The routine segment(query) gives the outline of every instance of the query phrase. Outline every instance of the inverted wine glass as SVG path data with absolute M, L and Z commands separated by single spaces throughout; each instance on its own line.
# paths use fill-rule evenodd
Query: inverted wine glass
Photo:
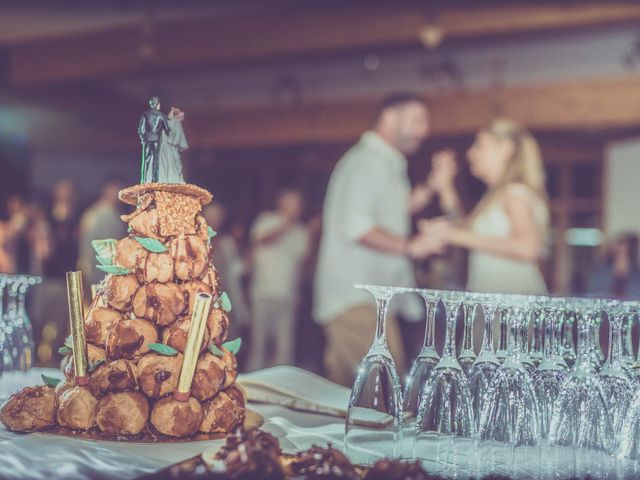
M 370 464 L 382 457 L 399 458 L 402 454 L 402 402 L 401 385 L 394 360 L 388 348 L 386 337 L 386 320 L 389 304 L 394 295 L 408 290 L 391 287 L 369 286 L 359 285 L 355 287 L 365 290 L 372 294 L 376 303 L 376 328 L 372 346 L 360 365 L 351 393 L 346 421 L 344 443 L 345 451 L 355 464 Z
M 439 295 L 445 306 L 446 316 L 445 348 L 442 356 L 432 375 L 425 384 L 421 402 L 418 412 L 414 442 L 414 457 L 421 460 L 428 471 L 448 476 L 462 475 L 469 471 L 473 456 L 469 454 L 472 447 L 471 437 L 474 431 L 472 404 L 467 378 L 456 358 L 456 347 L 455 330 L 457 314 L 465 295 L 459 292 L 442 291 Z
M 549 429 L 554 403 L 561 389 L 566 376 L 566 364 L 562 367 L 560 363 L 565 361 L 559 354 L 561 345 L 557 345 L 559 338 L 561 315 L 557 303 L 551 299 L 545 298 L 540 301 L 540 322 L 544 328 L 544 344 L 542 360 L 532 376 L 532 380 L 538 403 L 541 426 L 541 438 L 545 441 L 548 437 Z
M 571 468 L 574 475 L 599 477 L 606 476 L 611 466 L 609 455 L 613 452 L 614 440 L 613 424 L 603 386 L 597 375 L 593 359 L 593 348 L 590 344 L 594 339 L 593 331 L 596 325 L 595 318 L 600 312 L 602 305 L 597 301 L 586 299 L 570 299 L 568 301 L 578 323 L 578 356 L 575 366 L 568 375 L 555 402 L 549 430 L 549 441 L 550 445 L 565 449 L 572 462 Z M 577 449 L 590 450 L 587 454 Z
M 475 295 L 476 300 L 482 307 L 484 319 L 483 337 L 481 349 L 474 363 L 471 367 L 468 374 L 470 391 L 472 398 L 475 426 L 477 430 L 479 426 L 480 414 L 483 407 L 483 400 L 497 369 L 501 366 L 496 354 L 493 339 L 493 323 L 497 306 L 498 296 L 491 294 Z
M 617 446 L 620 438 L 620 433 L 628 408 L 633 396 L 634 388 L 623 358 L 622 341 L 622 326 L 623 320 L 630 312 L 630 306 L 621 302 L 613 301 L 606 304 L 606 309 L 608 313 L 610 330 L 609 356 L 600 374 L 600 378 L 612 419 L 614 430 L 614 445 Z
M 440 359 L 440 357 L 435 348 L 435 316 L 439 299 L 438 292 L 430 290 L 417 290 L 424 300 L 426 308 L 426 320 L 423 346 L 413 364 L 406 382 L 403 398 L 404 422 L 405 426 L 415 430 L 415 422 L 417 413 L 426 381 L 430 378 L 434 370 Z
M 522 333 L 529 307 L 525 298 L 512 296 L 509 302 L 511 323 L 509 331 L 509 354 L 502 365 L 496 372 L 485 395 L 479 426 L 479 433 L 481 441 L 481 452 L 486 461 L 486 470 L 493 474 L 506 475 L 513 478 L 521 476 L 526 472 L 535 469 L 539 460 L 537 446 L 540 436 L 540 419 L 536 396 L 529 374 L 521 361 Z
M 477 302 L 472 295 L 467 295 L 463 301 L 464 323 L 462 348 L 458 356 L 458 360 L 465 374 L 468 374 L 470 369 L 477 357 L 475 353 L 473 343 L 474 331 L 475 315 L 477 307 Z

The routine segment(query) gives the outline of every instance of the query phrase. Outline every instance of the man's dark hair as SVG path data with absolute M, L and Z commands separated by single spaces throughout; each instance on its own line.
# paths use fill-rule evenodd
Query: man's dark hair
M 410 103 L 416 103 L 420 104 L 426 108 L 428 107 L 426 100 L 420 94 L 409 92 L 396 92 L 386 96 L 379 105 L 376 116 L 376 120 L 378 120 L 382 114 L 383 111 L 389 108 L 403 106 Z

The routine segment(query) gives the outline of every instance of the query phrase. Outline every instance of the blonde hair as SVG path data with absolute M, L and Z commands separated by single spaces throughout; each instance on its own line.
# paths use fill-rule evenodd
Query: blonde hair
M 547 204 L 546 181 L 546 176 L 538 143 L 530 132 L 513 121 L 506 119 L 495 119 L 486 127 L 481 129 L 479 133 L 486 133 L 499 140 L 510 140 L 514 146 L 514 152 L 506 167 L 501 179 L 485 194 L 474 210 L 473 215 L 475 215 L 484 208 L 501 192 L 509 185 L 518 184 L 525 185 L 543 201 Z

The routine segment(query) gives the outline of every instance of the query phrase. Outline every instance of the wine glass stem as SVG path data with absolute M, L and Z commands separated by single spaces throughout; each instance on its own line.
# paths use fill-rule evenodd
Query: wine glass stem
M 579 363 L 589 362 L 590 341 L 591 329 L 589 324 L 591 319 L 588 315 L 579 314 L 575 317 L 578 323 L 578 355 Z
M 447 322 L 445 334 L 445 343 L 444 354 L 443 356 L 455 358 L 456 350 L 455 327 L 456 323 L 457 309 L 454 305 L 446 305 L 447 315 Z
M 482 347 L 482 351 L 493 351 L 494 347 L 493 342 L 493 322 L 495 310 L 495 307 L 491 305 L 487 305 L 483 307 L 485 321 L 484 326 L 484 333 Z
M 544 335 L 545 339 L 543 347 L 543 354 L 544 358 L 550 358 L 555 352 L 555 320 L 553 315 L 545 314 L 543 319 L 544 325 Z
M 622 359 L 622 341 L 621 334 L 623 315 L 614 315 L 611 324 L 610 345 L 609 360 L 609 364 L 613 366 L 619 366 Z
M 509 317 L 509 311 L 505 308 L 500 308 L 500 321 L 499 325 L 500 327 L 499 350 L 506 352 L 508 349 L 508 343 L 509 327 L 508 323 Z
M 380 349 L 387 350 L 386 332 L 386 318 L 388 310 L 389 300 L 385 298 L 376 298 L 377 310 L 377 316 L 376 331 L 373 348 L 375 350 Z
M 621 332 L 622 336 L 622 347 L 624 350 L 624 355 L 632 359 L 634 358 L 633 351 L 632 334 L 633 321 L 635 317 L 632 313 L 627 318 L 626 324 L 624 328 L 623 327 Z M 624 322 L 624 316 L 623 319 Z
M 462 349 L 464 351 L 473 351 L 473 329 L 474 317 L 475 305 L 465 305 L 464 310 L 465 315 L 464 326 L 463 342 Z
M 424 338 L 423 347 L 428 348 L 434 348 L 435 342 L 435 314 L 437 303 L 432 301 L 426 301 L 427 318 Z

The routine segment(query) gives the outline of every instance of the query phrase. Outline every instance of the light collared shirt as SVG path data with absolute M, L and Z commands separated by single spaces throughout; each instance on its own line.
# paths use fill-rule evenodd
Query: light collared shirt
M 259 244 L 262 239 L 281 228 L 285 220 L 283 216 L 276 212 L 264 212 L 258 216 L 251 230 L 251 238 L 254 244 L 253 258 L 254 262 L 251 286 L 251 294 L 253 298 L 265 298 L 293 302 L 297 299 L 300 287 L 301 268 L 304 262 L 308 249 L 308 235 L 306 229 L 300 224 L 293 225 L 276 239 L 266 244 Z
M 354 284 L 372 284 L 415 287 L 415 279 L 412 263 L 404 256 L 372 249 L 359 243 L 359 239 L 375 227 L 408 238 L 411 228 L 409 201 L 411 188 L 407 172 L 407 159 L 375 132 L 370 131 L 363 134 L 359 142 L 350 149 L 339 161 L 330 178 L 323 209 L 323 230 L 314 285 L 314 316 L 317 322 L 325 325 L 354 306 L 372 304 L 372 296 L 367 292 L 354 288 Z M 422 307 L 419 297 L 404 295 L 391 303 L 392 308 L 400 305 L 403 314 L 413 321 L 421 318 Z

